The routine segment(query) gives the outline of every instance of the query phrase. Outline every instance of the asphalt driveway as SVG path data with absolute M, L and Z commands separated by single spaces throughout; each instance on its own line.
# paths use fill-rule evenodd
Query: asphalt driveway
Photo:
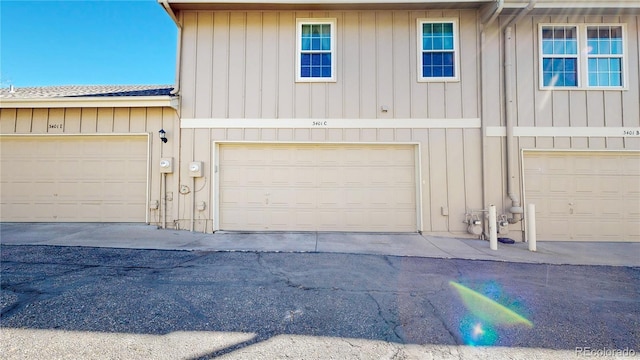
M 50 246 L 1 246 L 1 354 L 7 359 L 62 358 L 192 359 L 217 357 L 239 359 L 306 358 L 419 359 L 438 358 L 465 359 L 480 358 L 572 358 L 591 354 L 626 355 L 640 353 L 640 267 L 582 266 L 515 263 L 490 261 L 327 253 L 288 253 L 173 251 Z

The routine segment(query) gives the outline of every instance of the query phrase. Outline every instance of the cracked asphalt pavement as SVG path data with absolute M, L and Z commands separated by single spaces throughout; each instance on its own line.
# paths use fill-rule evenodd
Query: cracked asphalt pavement
M 387 359 L 565 358 L 581 356 L 575 348 L 603 349 L 640 355 L 640 268 L 626 267 L 550 265 L 465 260 L 325 253 L 201 252 L 43 246 L 2 246 L 0 353 L 4 359 L 62 358 L 257 359 L 299 358 L 312 359 L 336 358 Z M 513 313 L 532 322 L 532 326 L 507 321 Z M 449 284 L 453 281 L 471 289 L 466 297 Z

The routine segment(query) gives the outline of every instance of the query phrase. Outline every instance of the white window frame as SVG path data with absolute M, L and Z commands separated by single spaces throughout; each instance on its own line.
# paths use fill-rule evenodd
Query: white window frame
M 460 82 L 460 58 L 459 35 L 460 37 L 459 28 L 459 20 L 456 18 L 418 18 L 416 23 L 417 31 L 417 46 L 416 50 L 417 56 L 417 82 Z M 454 76 L 450 77 L 423 77 L 423 70 L 422 58 L 423 52 L 423 24 L 426 23 L 434 24 L 437 23 L 452 23 L 453 27 L 453 36 L 454 72 Z
M 538 27 L 538 66 L 539 90 L 628 90 L 628 59 L 627 54 L 628 50 L 627 41 L 627 32 L 625 23 L 540 23 Z M 544 27 L 575 27 L 578 46 L 577 63 L 577 86 L 544 86 L 543 61 L 544 57 L 564 57 L 559 55 L 547 55 L 543 54 L 542 31 Z M 620 27 L 622 32 L 622 54 L 600 55 L 590 55 L 588 52 L 588 46 L 587 29 L 590 27 L 607 27 Z M 589 86 L 589 81 L 588 77 L 589 73 L 588 64 L 588 59 L 597 57 L 602 58 L 622 58 L 622 73 L 621 86 Z
M 296 20 L 296 39 L 295 82 L 337 82 L 336 70 L 337 56 L 336 45 L 337 23 L 336 18 L 300 18 Z M 301 77 L 301 56 L 303 52 L 302 47 L 302 25 L 317 25 L 319 24 L 329 24 L 331 30 L 330 34 L 331 38 L 330 42 L 331 66 L 331 77 Z

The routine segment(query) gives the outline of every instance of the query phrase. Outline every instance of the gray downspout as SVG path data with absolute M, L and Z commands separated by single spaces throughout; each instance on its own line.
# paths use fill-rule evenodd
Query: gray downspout
M 177 31 L 178 31 L 177 37 L 176 60 L 175 79 L 175 83 L 174 88 L 171 92 L 172 95 L 176 95 L 179 94 L 180 88 L 180 72 L 181 60 L 181 56 L 182 50 L 181 52 L 182 32 L 182 28 L 183 27 L 179 26 Z
M 482 174 L 482 204 L 487 204 L 487 173 L 486 166 L 487 142 L 486 135 L 487 123 L 484 118 L 484 102 L 485 97 L 483 94 L 484 84 L 483 86 L 485 70 L 484 69 L 486 62 L 484 58 L 486 42 L 486 36 L 485 31 L 497 18 L 501 13 L 504 7 L 504 0 L 496 0 L 495 3 L 486 8 L 486 10 L 480 12 L 480 18 L 481 22 L 480 27 L 480 100 L 481 107 L 480 111 L 482 119 L 481 124 L 481 152 Z
M 513 79 L 515 79 L 513 64 L 512 43 L 512 24 L 516 24 L 519 20 L 532 10 L 538 0 L 530 0 L 527 6 L 518 13 L 515 18 L 511 19 L 504 29 L 504 71 L 505 93 L 505 114 L 506 136 L 506 152 L 507 162 L 506 166 L 507 176 L 507 194 L 511 201 L 511 206 L 509 211 L 513 216 L 508 219 L 509 223 L 514 224 L 522 220 L 523 209 L 521 205 L 519 194 L 516 193 L 515 179 L 514 152 L 514 137 L 513 132 L 515 116 L 514 103 Z
M 512 82 L 513 76 L 513 62 L 511 49 L 512 43 L 512 26 L 507 26 L 504 31 L 505 35 L 504 55 L 505 59 L 504 69 L 505 93 L 505 112 L 506 134 L 506 157 L 507 185 L 507 193 L 512 203 L 509 212 L 513 214 L 513 217 L 509 219 L 509 223 L 513 224 L 521 221 L 523 210 L 520 203 L 519 195 L 514 192 L 515 187 L 514 164 L 514 152 L 513 148 L 514 140 L 513 132 L 514 112 L 514 106 Z

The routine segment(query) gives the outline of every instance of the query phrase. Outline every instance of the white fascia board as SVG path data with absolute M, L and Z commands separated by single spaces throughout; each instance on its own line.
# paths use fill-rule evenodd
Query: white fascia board
M 573 0 L 539 0 L 534 4 L 534 9 L 560 9 L 564 8 L 583 9 L 601 9 L 605 8 L 614 9 L 640 9 L 640 0 Z M 504 8 L 509 9 L 521 9 L 526 8 L 529 4 L 529 0 L 505 0 Z
M 166 0 L 167 3 L 172 4 L 254 4 L 258 3 L 265 4 L 307 5 L 338 5 L 361 4 L 420 4 L 441 3 L 445 2 L 450 3 L 476 3 L 483 2 L 490 3 L 496 0 L 410 0 L 355 0 L 272 0 L 268 1 L 250 0 L 170 0 Z
M 176 107 L 174 99 L 170 96 L 123 96 L 121 97 L 70 97 L 48 98 L 6 98 L 0 99 L 0 108 L 71 108 L 92 107 L 103 108 L 107 107 L 111 108 L 134 107 Z

